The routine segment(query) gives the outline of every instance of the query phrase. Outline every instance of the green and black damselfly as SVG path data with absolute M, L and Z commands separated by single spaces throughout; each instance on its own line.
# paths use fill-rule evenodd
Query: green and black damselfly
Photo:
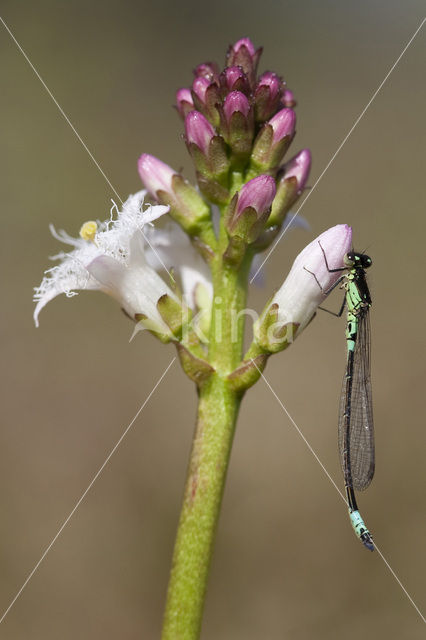
M 328 273 L 345 272 L 331 288 L 323 292 L 327 295 L 340 284 L 345 291 L 345 296 L 340 312 L 334 315 L 340 316 L 347 307 L 346 339 L 347 343 L 347 360 L 340 401 L 338 431 L 340 459 L 343 472 L 350 519 L 354 530 L 357 536 L 369 550 L 374 551 L 373 539 L 359 512 L 354 491 L 367 489 L 373 477 L 375 465 L 374 436 L 370 368 L 370 332 L 369 313 L 372 302 L 366 279 L 365 270 L 373 264 L 371 258 L 363 253 L 349 252 L 344 257 L 344 267 L 330 269 L 324 249 L 320 243 Z M 315 274 L 312 274 L 320 287 L 323 290 Z

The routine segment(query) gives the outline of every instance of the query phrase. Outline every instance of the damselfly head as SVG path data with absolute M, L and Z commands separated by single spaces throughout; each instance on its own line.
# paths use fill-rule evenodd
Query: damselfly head
M 372 260 L 369 256 L 365 254 L 351 251 L 344 256 L 344 265 L 348 268 L 361 268 L 366 269 L 372 265 Z

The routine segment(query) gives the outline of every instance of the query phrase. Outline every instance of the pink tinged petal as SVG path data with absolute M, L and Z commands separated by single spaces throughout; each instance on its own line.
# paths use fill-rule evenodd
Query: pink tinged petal
M 262 49 L 260 48 L 256 50 L 253 44 L 249 38 L 242 38 L 228 48 L 226 60 L 227 66 L 241 66 L 248 77 L 251 86 L 253 86 L 255 82 L 255 72 Z
M 243 48 L 243 46 L 247 49 L 251 56 L 255 56 L 256 50 L 251 40 L 247 37 L 239 40 L 232 46 L 232 49 L 237 53 L 242 46 Z
M 151 196 L 156 197 L 157 191 L 162 190 L 168 192 L 172 192 L 172 177 L 177 173 L 172 168 L 155 157 L 148 154 L 142 154 L 138 161 L 138 170 L 143 183 Z
M 207 89 L 211 84 L 210 80 L 204 77 L 198 77 L 193 81 L 192 89 L 194 93 L 203 104 L 205 103 L 205 97 Z
M 258 83 L 258 87 L 265 86 L 269 87 L 270 91 L 270 95 L 272 100 L 276 98 L 282 87 L 283 83 L 281 79 L 275 73 L 271 72 L 265 72 L 259 79 Z
M 230 66 L 225 69 L 222 75 L 223 80 L 227 89 L 232 91 L 236 83 L 240 82 L 246 85 L 248 81 L 246 75 L 240 66 Z
M 283 139 L 284 137 L 293 135 L 295 131 L 296 117 L 295 113 L 292 109 L 288 108 L 284 108 L 269 120 L 269 124 L 273 127 L 273 144 L 275 144 Z
M 250 108 L 250 104 L 246 96 L 242 93 L 238 91 L 233 91 L 227 95 L 224 104 L 224 111 L 226 119 L 229 122 L 234 112 L 241 112 L 247 118 Z
M 298 191 L 302 191 L 306 184 L 309 174 L 311 166 L 311 153 L 309 149 L 304 149 L 286 163 L 283 168 L 284 170 L 283 180 L 293 177 L 297 178 Z
M 212 139 L 216 134 L 215 130 L 208 120 L 198 111 L 192 111 L 187 116 L 185 120 L 185 129 L 187 142 L 196 144 L 204 154 L 207 154 L 210 143 Z
M 346 253 L 351 250 L 352 242 L 352 228 L 345 224 L 339 224 L 324 232 L 303 249 L 294 262 L 290 272 L 283 284 L 272 300 L 272 304 L 278 304 L 280 322 L 285 323 L 291 322 L 300 324 L 299 331 L 305 327 L 312 318 L 317 308 L 324 300 L 324 291 L 328 290 L 340 278 L 342 272 L 330 273 L 324 260 L 323 248 L 330 269 L 343 267 L 343 259 Z M 323 290 L 321 289 L 312 273 L 314 273 Z
M 184 118 L 188 112 L 194 107 L 192 95 L 190 88 L 182 88 L 177 91 L 176 96 L 176 106 L 178 111 L 182 118 Z
M 237 205 L 235 214 L 237 218 L 247 207 L 253 207 L 259 215 L 265 212 L 270 207 L 275 196 L 276 190 L 275 180 L 271 176 L 265 175 L 261 175 L 247 182 L 241 189 L 239 193 Z
M 183 101 L 192 102 L 192 97 L 191 90 L 188 88 L 180 88 L 176 93 L 176 98 L 177 102 Z
M 219 74 L 219 68 L 217 64 L 213 62 L 208 62 L 199 64 L 194 70 L 194 75 L 197 77 L 202 77 L 207 78 L 211 82 L 216 80 Z
M 282 103 L 285 107 L 289 107 L 291 108 L 297 105 L 294 95 L 294 94 L 290 89 L 286 89 L 284 92 L 282 99 Z

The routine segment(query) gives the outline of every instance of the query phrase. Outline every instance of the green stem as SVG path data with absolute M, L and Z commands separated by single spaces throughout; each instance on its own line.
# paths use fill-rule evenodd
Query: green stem
M 182 509 L 175 546 L 163 627 L 162 640 L 196 640 L 199 636 L 201 625 L 204 602 L 216 531 L 239 404 L 239 400 L 221 377 L 215 373 L 200 391 L 197 423 L 191 453 Z
M 244 329 L 244 317 L 240 312 L 245 306 L 248 273 L 250 261 L 248 256 L 237 270 L 224 262 L 222 257 L 227 241 L 226 235 L 221 232 L 218 243 L 220 248 L 212 264 L 212 272 L 214 288 L 214 299 L 208 361 L 215 371 L 200 387 L 199 396 L 198 416 L 189 464 L 183 503 L 176 539 L 163 626 L 162 640 L 196 640 L 200 633 L 205 596 L 214 543 L 237 417 L 242 395 L 233 390 L 227 377 L 241 361 Z

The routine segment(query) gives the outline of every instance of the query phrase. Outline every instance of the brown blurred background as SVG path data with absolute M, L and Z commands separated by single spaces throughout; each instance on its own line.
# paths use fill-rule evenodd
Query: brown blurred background
M 31 295 L 58 244 L 47 231 L 50 221 L 76 235 L 83 220 L 107 216 L 112 192 L 4 28 L 0 27 L 1 73 L 2 333 L 2 419 L 0 455 L 0 610 L 5 610 L 175 353 L 144 334 L 128 345 L 130 326 L 114 302 L 102 294 L 84 293 L 71 300 L 61 297 L 42 312 L 40 329 L 33 328 Z M 314 154 L 312 185 L 422 20 L 423 1 L 315 2 L 171 2 L 5 2 L 1 14 L 122 197 L 140 189 L 135 161 L 143 150 L 189 172 L 190 162 L 180 138 L 182 127 L 172 107 L 175 89 L 190 83 L 195 64 L 214 58 L 222 63 L 227 45 L 246 34 L 265 49 L 260 68 L 281 72 L 298 99 L 298 132 L 291 151 L 309 146 Z M 285 238 L 266 265 L 267 288 L 253 291 L 250 302 L 259 311 L 273 289 L 280 284 L 297 252 L 318 233 L 339 222 L 353 225 L 356 248 L 371 253 L 374 410 L 377 435 L 377 478 L 358 502 L 380 548 L 420 608 L 425 604 L 424 517 L 424 267 L 425 210 L 424 195 L 426 86 L 425 81 L 425 25 L 303 209 L 312 231 L 296 230 Z M 411 638 L 423 638 L 423 623 L 377 553 L 368 554 L 353 535 L 342 501 L 264 383 L 259 382 L 244 401 L 237 431 L 211 575 L 202 636 L 204 640 Z M 196 393 L 176 362 L 0 627 L 1 639 L 158 639 L 164 598 L 196 408 Z M 344 362 L 344 322 L 321 313 L 294 346 L 269 362 L 265 375 L 337 483 L 342 486 L 336 446 L 336 415 Z M 337 308 L 341 297 L 328 301 Z

